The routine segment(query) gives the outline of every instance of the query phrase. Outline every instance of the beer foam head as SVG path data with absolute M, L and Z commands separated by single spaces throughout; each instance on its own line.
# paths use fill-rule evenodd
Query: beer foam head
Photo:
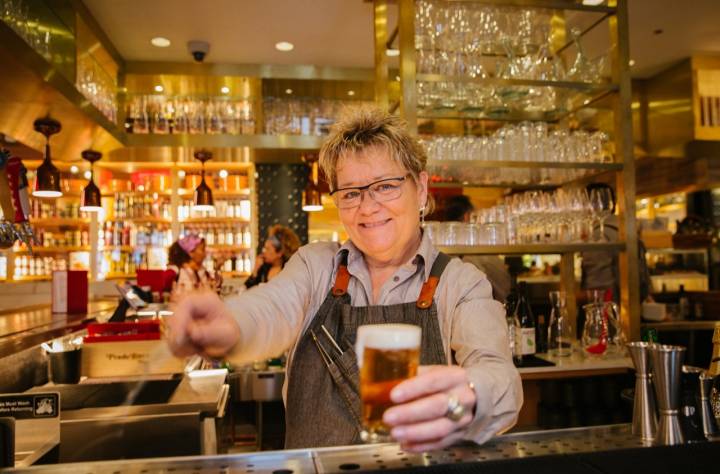
M 369 348 L 385 350 L 398 350 L 419 348 L 421 340 L 421 329 L 419 326 L 404 324 L 380 324 L 376 325 L 363 325 L 358 328 L 356 343 L 356 351 L 358 359 L 358 365 L 361 366 L 365 347 Z

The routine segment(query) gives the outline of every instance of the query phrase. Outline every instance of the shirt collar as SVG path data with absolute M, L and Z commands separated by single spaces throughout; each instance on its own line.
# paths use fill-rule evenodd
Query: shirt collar
M 430 239 L 429 234 L 423 231 L 420 243 L 415 255 L 412 259 L 402 266 L 416 266 L 423 265 L 424 281 L 427 281 L 430 275 L 431 267 L 439 252 L 435 247 Z M 336 269 L 340 262 L 341 252 L 348 251 L 348 267 L 351 267 L 352 263 L 362 258 L 363 254 L 354 244 L 349 238 L 347 241 L 342 244 L 336 253 L 334 259 Z

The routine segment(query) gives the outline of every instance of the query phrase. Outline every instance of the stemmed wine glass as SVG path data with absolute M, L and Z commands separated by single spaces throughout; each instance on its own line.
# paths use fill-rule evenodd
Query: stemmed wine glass
M 599 239 L 600 241 L 605 240 L 605 236 L 604 229 L 605 221 L 612 213 L 614 205 L 613 198 L 609 188 L 604 187 L 602 188 L 595 188 L 591 190 L 590 197 L 590 201 L 592 212 L 598 220 L 600 225 L 600 232 Z

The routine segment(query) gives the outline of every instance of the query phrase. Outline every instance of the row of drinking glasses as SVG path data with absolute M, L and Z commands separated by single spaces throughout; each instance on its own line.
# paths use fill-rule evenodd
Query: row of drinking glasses
M 349 101 L 307 98 L 303 99 L 269 98 L 263 101 L 263 110 L 265 121 L 265 133 L 272 134 L 306 135 L 317 136 L 327 135 L 331 126 L 342 113 L 344 108 L 350 105 L 366 104 L 366 102 L 357 100 Z
M 580 30 L 572 27 L 569 32 L 575 46 L 576 55 L 572 63 L 565 67 L 560 57 L 551 54 L 552 31 L 551 24 L 553 16 L 551 10 L 504 7 L 438 0 L 422 0 L 417 3 L 415 23 L 418 73 L 442 74 L 472 78 L 483 78 L 491 76 L 507 79 L 564 80 L 586 82 L 601 82 L 606 64 L 605 57 L 592 60 L 587 57 L 579 40 Z M 495 57 L 494 72 L 490 70 L 493 65 L 485 61 L 488 54 Z
M 234 100 L 229 98 L 213 100 L 197 99 L 188 97 L 176 98 L 171 98 L 163 96 L 138 96 L 133 98 L 128 115 L 130 120 L 133 133 L 154 133 L 158 134 L 177 133 L 202 134 L 255 134 L 255 120 L 252 100 Z
M 548 132 L 548 124 L 543 122 L 523 122 L 517 125 L 506 125 L 489 136 L 478 137 L 470 136 L 438 136 L 422 140 L 430 159 L 439 161 L 454 160 L 505 161 L 540 162 L 611 162 L 611 156 L 606 149 L 610 138 L 603 132 L 570 131 L 566 129 L 558 129 Z
M 80 92 L 112 122 L 116 124 L 117 116 L 116 84 L 107 72 L 105 72 L 102 68 L 90 54 L 86 54 L 78 57 L 77 70 L 77 87 Z
M 425 228 L 436 245 L 483 245 L 561 243 L 596 241 L 604 241 L 604 222 L 611 213 L 613 208 L 612 197 L 607 189 L 593 189 L 589 195 L 584 188 L 561 188 L 552 192 L 533 191 L 513 195 L 504 199 L 501 203 L 493 207 L 477 211 L 472 214 L 470 223 L 450 222 L 425 222 Z M 594 223 L 600 223 L 599 232 Z
M 428 166 L 428 170 L 434 183 L 471 183 L 475 185 L 504 186 L 558 185 L 580 179 L 592 173 L 594 170 L 584 169 L 531 168 L 520 168 L 465 166 L 453 165 L 452 160 L 442 162 L 431 162 Z
M 0 0 L 0 18 L 28 43 L 33 49 L 44 57 L 49 61 L 51 60 L 51 46 L 52 34 L 50 28 L 41 24 L 39 19 L 31 16 L 30 11 L 29 2 L 22 0 Z
M 426 221 L 424 225 L 425 230 L 435 245 L 444 246 L 451 246 L 460 245 L 464 246 L 481 245 L 502 245 L 507 243 L 506 231 L 506 227 L 504 223 L 476 223 L 446 222 Z

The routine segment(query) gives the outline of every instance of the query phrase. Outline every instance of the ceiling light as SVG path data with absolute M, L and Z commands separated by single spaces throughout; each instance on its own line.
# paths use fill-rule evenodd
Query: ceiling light
M 353 96 L 355 95 L 355 91 L 353 90 L 348 90 L 347 93 L 347 95 L 352 97 Z
M 282 41 L 275 44 L 275 48 L 279 51 L 286 52 L 292 51 L 294 49 L 294 45 L 292 43 L 284 41 Z
M 221 87 L 221 93 L 224 94 L 229 94 L 230 90 L 230 88 L 226 86 L 222 86 L 224 87 Z
M 219 171 L 219 177 L 224 179 L 228 177 L 228 171 L 224 169 L 223 169 Z
M 169 47 L 171 43 L 170 40 L 164 37 L 155 37 L 150 40 L 152 45 L 160 48 L 164 48 Z
M 285 93 L 289 95 L 290 94 L 292 94 L 293 90 L 289 88 L 285 90 Z
M 399 49 L 392 48 L 388 48 L 387 50 L 386 48 L 386 55 L 389 57 L 395 57 L 399 56 L 400 52 Z
M 155 85 L 154 88 L 155 92 L 159 92 L 159 93 L 164 91 L 164 89 L 162 85 Z
M 184 178 L 186 176 L 186 172 L 184 170 L 180 170 L 178 171 L 178 175 L 180 178 Z
M 32 193 L 34 197 L 55 198 L 62 196 L 60 184 L 60 173 L 57 167 L 52 163 L 49 142 L 50 136 L 60 132 L 61 128 L 61 124 L 48 116 L 37 120 L 33 124 L 34 130 L 42 134 L 46 137 L 45 153 L 43 161 L 36 171 L 35 185 Z
M 72 174 L 76 174 L 80 171 L 79 170 L 78 166 L 74 165 L 73 164 L 70 168 L 71 175 Z
M 89 179 L 88 180 L 92 178 L 92 174 L 91 171 L 87 170 L 88 171 L 85 171 L 83 175 L 85 179 Z
M 398 74 L 395 78 L 396 81 L 400 82 L 401 79 L 399 75 Z
M 601 4 L 606 0 L 583 0 L 583 5 L 594 6 L 596 6 Z
M 635 61 L 632 59 L 630 59 L 628 65 L 629 63 L 630 68 L 631 67 L 635 65 Z

